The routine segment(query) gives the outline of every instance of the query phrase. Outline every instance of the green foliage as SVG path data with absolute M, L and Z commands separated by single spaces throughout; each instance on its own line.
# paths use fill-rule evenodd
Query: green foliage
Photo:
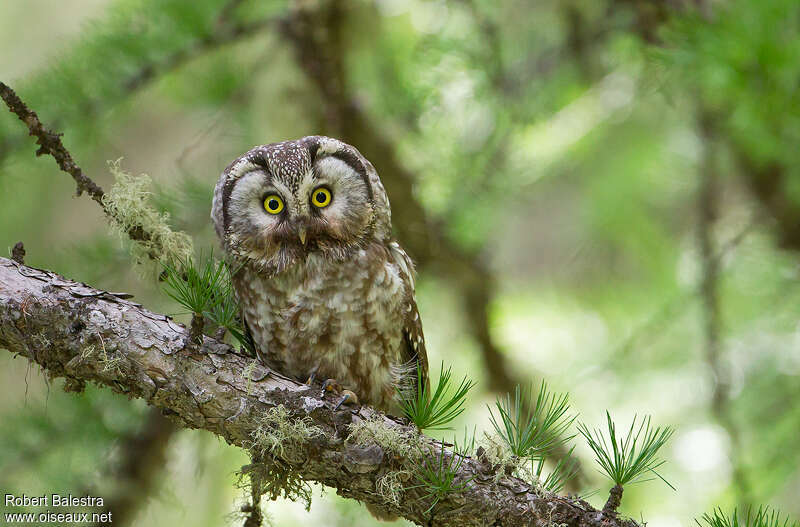
M 446 371 L 442 362 L 439 376 L 435 390 L 431 392 L 428 384 L 424 382 L 421 371 L 417 368 L 417 377 L 416 390 L 410 395 L 409 390 L 397 389 L 398 394 L 404 414 L 421 430 L 429 429 L 434 430 L 450 429 L 447 425 L 463 412 L 467 393 L 476 384 L 465 376 L 461 381 L 457 388 L 453 389 L 452 373 L 450 366 Z
M 560 493 L 564 488 L 567 482 L 574 478 L 577 473 L 578 467 L 578 461 L 573 457 L 574 445 L 555 465 L 552 470 L 543 477 L 544 457 L 538 460 L 534 474 L 541 487 L 549 492 Z
M 498 435 L 505 443 L 513 455 L 522 458 L 543 459 L 556 448 L 564 444 L 574 436 L 565 435 L 576 417 L 569 416 L 568 394 L 556 394 L 548 391 L 546 383 L 542 382 L 535 400 L 531 399 L 531 388 L 522 389 L 517 384 L 515 391 L 513 402 L 510 395 L 496 401 L 495 406 L 498 412 L 497 418 L 490 407 L 490 419 Z
M 241 310 L 234 293 L 231 281 L 231 269 L 225 261 L 215 260 L 212 251 L 207 257 L 202 255 L 197 263 L 192 257 L 176 262 L 164 263 L 164 292 L 194 315 L 206 317 L 220 327 L 224 328 L 246 349 L 252 353 L 254 349 L 253 343 L 241 324 Z
M 786 110 L 797 108 L 800 103 L 800 94 L 796 88 L 796 80 L 800 74 L 800 46 L 797 39 L 800 23 L 795 0 L 773 0 L 769 2 L 755 2 L 747 0 L 736 0 L 715 5 L 712 19 L 699 12 L 690 12 L 683 16 L 674 18 L 664 31 L 666 48 L 655 53 L 680 94 L 689 85 L 722 121 L 736 142 L 761 163 L 778 161 L 789 166 L 798 166 L 800 155 L 796 148 L 785 148 L 785 144 L 796 144 L 800 139 L 797 112 Z
M 223 261 L 214 261 L 213 254 L 206 258 L 202 257 L 200 265 L 195 265 L 193 257 L 181 261 L 176 265 L 172 263 L 163 263 L 166 273 L 164 281 L 165 287 L 165 293 L 192 313 L 200 315 L 215 308 L 220 302 L 221 292 L 224 291 L 227 274 L 227 267 Z M 223 318 L 228 312 L 222 312 Z
M 608 438 L 597 428 L 593 432 L 583 423 L 578 423 L 578 429 L 595 454 L 595 458 L 601 469 L 615 484 L 622 486 L 626 484 L 647 481 L 654 478 L 644 478 L 652 473 L 673 489 L 675 488 L 655 471 L 666 461 L 657 457 L 658 452 L 674 433 L 674 429 L 667 427 L 651 428 L 650 417 L 644 417 L 636 429 L 636 416 L 632 421 L 631 426 L 625 438 L 617 438 L 616 427 L 607 411 Z
M 422 488 L 424 499 L 432 499 L 430 507 L 426 510 L 426 514 L 430 513 L 439 502 L 450 494 L 458 492 L 466 488 L 467 484 L 474 479 L 474 475 L 462 481 L 456 482 L 456 477 L 465 459 L 463 455 L 458 452 L 459 448 L 455 447 L 450 454 L 442 447 L 426 456 L 416 470 L 415 475 L 420 484 L 409 488 Z
M 52 381 L 46 398 L 39 398 L 35 390 L 38 383 L 32 368 L 29 374 L 21 376 L 21 411 L 4 415 L 0 435 L 0 486 L 10 493 L 23 493 L 28 488 L 80 488 L 89 482 L 109 493 L 116 491 L 114 476 L 98 471 L 98 452 L 106 452 L 110 445 L 119 445 L 121 437 L 136 436 L 146 417 L 149 408 L 140 400 L 131 400 L 89 383 L 81 394 L 63 394 L 59 388 L 61 381 Z M 52 448 L 54 438 L 58 439 L 58 448 Z M 30 391 L 25 395 L 26 381 L 30 384 Z
M 695 519 L 698 527 L 798 527 L 800 523 L 796 521 L 792 521 L 788 515 L 783 518 L 779 511 L 765 506 L 760 506 L 754 514 L 751 508 L 748 508 L 745 518 L 741 522 L 738 516 L 737 509 L 733 509 L 732 514 L 727 514 L 720 508 L 714 509 L 711 514 L 705 513 L 699 520 Z

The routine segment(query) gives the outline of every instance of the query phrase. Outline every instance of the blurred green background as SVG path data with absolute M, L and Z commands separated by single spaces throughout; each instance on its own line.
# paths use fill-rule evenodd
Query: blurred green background
M 768 504 L 800 517 L 800 287 L 800 10 L 795 0 L 664 2 L 641 0 L 279 1 L 231 0 L 6 0 L 0 4 L 0 76 L 56 130 L 86 173 L 106 189 L 113 183 L 106 162 L 122 158 L 122 168 L 154 178 L 153 202 L 204 249 L 216 246 L 209 215 L 213 185 L 228 162 L 254 145 L 321 133 L 351 142 L 373 162 L 388 188 L 397 235 L 419 265 L 418 299 L 432 365 L 443 361 L 479 383 L 456 427 L 490 431 L 487 403 L 516 384 L 546 380 L 556 391 L 568 391 L 580 421 L 601 426 L 607 408 L 623 428 L 635 414 L 653 414 L 654 423 L 674 425 L 678 431 L 666 450 L 663 474 L 678 490 L 653 482 L 627 487 L 620 511 L 653 527 L 687 525 L 714 506 Z M 125 501 L 128 513 L 115 525 L 239 525 L 234 513 L 244 501 L 233 481 L 247 456 L 204 432 L 166 429 L 143 405 L 91 387 L 82 395 L 67 394 L 24 360 L 0 353 L 0 490 L 17 494 L 87 493 Z M 87 197 L 75 198 L 73 181 L 48 158 L 38 158 L 22 123 L 3 109 L 0 119 L 0 248 L 24 240 L 28 264 L 54 270 L 98 287 L 133 293 L 148 308 L 186 318 L 147 274 L 132 267 L 125 242 L 111 233 L 99 207 Z M 363 506 L 320 490 L 309 513 L 291 501 L 266 504 L 274 525 L 373 525 Z M 571 487 L 602 507 L 610 484 L 595 470 L 588 447 L 578 442 L 582 476 Z M 146 441 L 151 426 L 161 430 L 158 440 Z

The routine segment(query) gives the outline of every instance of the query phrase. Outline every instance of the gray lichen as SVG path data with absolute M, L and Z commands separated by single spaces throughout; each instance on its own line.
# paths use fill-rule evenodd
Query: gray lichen
M 258 456 L 254 456 L 254 462 L 241 468 L 237 485 L 255 496 L 263 496 L 273 501 L 281 497 L 293 501 L 303 502 L 306 510 L 310 510 L 312 498 L 312 487 L 298 473 L 279 460 L 262 459 Z
M 269 455 L 278 457 L 290 463 L 300 463 L 303 459 L 303 448 L 308 441 L 315 437 L 324 435 L 323 429 L 313 424 L 313 420 L 307 416 L 299 419 L 291 416 L 286 408 L 282 405 L 278 405 L 262 416 L 257 418 L 257 426 L 251 435 L 252 439 L 252 450 L 261 456 Z
M 184 261 L 191 257 L 193 250 L 192 239 L 185 233 L 172 230 L 169 224 L 169 214 L 159 212 L 149 205 L 151 181 L 149 176 L 143 174 L 137 177 L 123 171 L 120 166 L 120 159 L 109 163 L 110 170 L 115 178 L 115 184 L 102 198 L 103 205 L 108 215 L 113 221 L 112 227 L 124 238 L 129 238 L 130 231 L 140 231 L 148 235 L 141 238 L 137 237 L 131 245 L 131 253 L 135 261 L 141 264 L 151 259 L 165 262 Z
M 396 456 L 417 458 L 421 455 L 420 440 L 420 434 L 411 434 L 396 427 L 388 425 L 381 416 L 376 414 L 365 420 L 360 421 L 349 426 L 350 433 L 346 442 L 364 446 L 375 443 L 382 447 L 385 451 Z
M 412 472 L 405 470 L 399 470 L 395 471 L 388 471 L 377 480 L 375 485 L 377 493 L 388 503 L 399 507 L 401 495 L 405 488 L 405 482 L 412 477 Z

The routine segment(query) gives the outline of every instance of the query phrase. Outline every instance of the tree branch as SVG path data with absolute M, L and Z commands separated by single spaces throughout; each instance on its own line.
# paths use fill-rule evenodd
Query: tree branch
M 60 135 L 45 128 L 34 111 L 30 110 L 11 88 L 4 83 L 0 82 L 0 96 L 11 112 L 15 114 L 28 127 L 29 135 L 36 137 L 39 148 L 36 152 L 37 157 L 47 153 L 53 157 L 61 170 L 71 175 L 77 184 L 77 195 L 79 196 L 85 191 L 97 202 L 102 205 L 103 191 L 96 183 L 86 176 L 73 160 L 61 141 Z
M 698 239 L 702 262 L 702 280 L 699 290 L 703 303 L 705 359 L 712 375 L 711 412 L 726 431 L 731 441 L 730 454 L 737 499 L 738 503 L 743 506 L 752 504 L 748 480 L 743 467 L 741 435 L 732 417 L 730 409 L 730 374 L 725 369 L 722 363 L 723 348 L 720 291 L 721 258 L 716 257 L 713 229 L 719 215 L 719 181 L 716 154 L 718 134 L 715 127 L 715 120 L 709 113 L 701 113 L 699 120 L 699 129 L 705 145 L 705 151 L 702 163 L 698 191 Z
M 0 96 L 10 111 L 16 115 L 28 127 L 29 135 L 36 137 L 40 148 L 36 151 L 36 155 L 48 154 L 53 157 L 61 170 L 71 175 L 77 184 L 77 193 L 79 197 L 84 191 L 88 193 L 92 199 L 100 205 L 107 216 L 113 216 L 103 199 L 105 195 L 104 190 L 90 178 L 84 174 L 82 170 L 74 161 L 70 153 L 63 144 L 60 138 L 61 134 L 49 130 L 40 121 L 38 115 L 25 104 L 10 87 L 0 81 Z M 149 241 L 153 235 L 137 224 L 126 231 L 130 239 L 136 241 Z M 159 255 L 152 252 L 148 255 L 156 261 Z
M 502 394 L 512 392 L 516 384 L 523 385 L 526 381 L 513 373 L 506 355 L 491 334 L 489 317 L 496 290 L 496 281 L 487 264 L 478 252 L 465 250 L 447 236 L 440 223 L 432 219 L 414 194 L 414 175 L 398 160 L 394 146 L 370 118 L 351 93 L 347 80 L 344 61 L 347 55 L 340 36 L 349 5 L 338 0 L 333 0 L 310 7 L 299 4 L 281 24 L 282 33 L 293 48 L 299 66 L 323 100 L 324 131 L 358 147 L 377 167 L 392 203 L 393 225 L 401 242 L 421 268 L 431 269 L 456 287 L 462 296 L 467 329 L 478 344 L 490 391 Z M 489 37 L 492 57 L 497 66 L 493 71 L 493 88 L 499 91 L 514 89 L 514 82 L 500 66 L 500 49 L 499 34 L 486 18 L 478 18 L 476 22 Z M 573 486 L 584 476 L 578 464 L 575 473 L 569 484 Z M 556 456 L 566 456 L 566 449 L 558 449 Z M 468 8 L 473 9 L 475 4 L 466 1 Z M 505 157 L 498 152 L 497 159 Z
M 463 490 L 443 497 L 429 514 L 430 500 L 412 483 L 401 490 L 403 498 L 396 504 L 386 503 L 376 491 L 377 480 L 391 470 L 414 473 L 420 459 L 394 452 L 390 456 L 379 444 L 360 445 L 348 440 L 348 425 L 375 418 L 407 439 L 416 439 L 416 430 L 367 407 L 334 411 L 336 398 L 290 379 L 259 364 L 225 344 L 205 336 L 201 348 L 186 347 L 187 329 L 163 315 L 153 313 L 119 296 L 68 280 L 54 273 L 28 267 L 0 257 L 0 346 L 38 363 L 50 377 L 65 377 L 73 387 L 90 381 L 131 397 L 143 398 L 182 427 L 206 430 L 241 448 L 252 448 L 256 432 L 264 433 L 264 417 L 272 409 L 281 405 L 294 423 L 307 420 L 321 432 L 308 440 L 299 442 L 294 456 L 282 457 L 278 450 L 273 461 L 282 463 L 304 480 L 318 482 L 337 489 L 339 495 L 379 505 L 420 525 L 443 526 L 496 525 L 510 526 L 564 524 L 571 527 L 636 525 L 605 516 L 584 501 L 537 492 L 525 481 L 504 476 L 497 478 L 488 462 L 466 457 L 455 480 L 468 482 Z M 421 435 L 419 441 L 433 451 L 439 448 L 434 441 Z M 443 456 L 457 455 L 444 448 Z
M 159 78 L 179 69 L 193 60 L 225 46 L 248 38 L 271 26 L 277 21 L 270 17 L 244 22 L 235 22 L 230 18 L 241 0 L 231 0 L 220 10 L 214 32 L 200 37 L 187 46 L 177 49 L 162 59 L 144 63 L 137 71 L 120 84 L 117 95 L 108 98 L 113 102 L 119 102 L 135 94 Z M 110 105 L 109 100 L 89 99 L 81 104 L 80 113 L 86 118 L 92 118 Z M 11 153 L 24 146 L 25 142 L 14 139 L 0 139 L 0 163 Z M 60 128 L 60 120 L 57 118 L 50 124 Z

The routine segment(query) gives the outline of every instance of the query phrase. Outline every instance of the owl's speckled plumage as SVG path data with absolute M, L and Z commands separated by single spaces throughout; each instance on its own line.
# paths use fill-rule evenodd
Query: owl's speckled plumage
M 391 235 L 390 201 L 373 166 L 353 147 L 330 137 L 312 136 L 297 140 L 255 147 L 231 163 L 223 172 L 215 189 L 211 219 L 236 272 L 232 281 L 262 362 L 301 381 L 314 371 L 319 378 L 334 378 L 345 388 L 353 390 L 363 402 L 388 411 L 397 410 L 396 387 L 415 387 L 417 367 L 427 379 L 427 361 L 421 324 L 414 296 L 414 270 L 410 259 Z M 311 203 L 311 193 L 322 185 L 333 193 L 330 205 L 320 208 Z M 271 215 L 263 208 L 266 195 L 278 194 L 286 205 L 279 214 Z

